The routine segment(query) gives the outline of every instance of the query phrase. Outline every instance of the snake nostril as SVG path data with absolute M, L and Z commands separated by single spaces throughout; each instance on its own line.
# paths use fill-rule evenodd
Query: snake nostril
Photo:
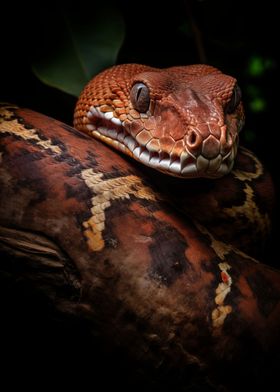
M 198 137 L 195 131 L 192 130 L 188 135 L 187 140 L 187 144 L 191 147 L 195 146 L 197 142 L 198 138 Z

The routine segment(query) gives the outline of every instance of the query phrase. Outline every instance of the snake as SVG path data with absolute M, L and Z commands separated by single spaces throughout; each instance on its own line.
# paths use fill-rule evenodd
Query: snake
M 149 135 L 161 145 L 168 129 L 172 132 L 172 121 L 165 124 L 162 119 L 167 112 L 179 117 L 179 108 L 175 103 L 181 93 L 177 92 L 163 98 L 166 88 L 156 100 L 151 84 L 149 88 L 149 109 L 143 114 L 135 103 L 137 84 L 140 76 L 129 78 L 119 77 L 126 89 L 116 89 L 124 101 L 111 103 L 110 111 L 101 112 L 102 105 L 109 105 L 113 96 L 111 89 L 113 68 L 99 89 L 103 100 L 98 106 L 95 90 L 90 95 L 91 87 L 99 85 L 93 80 L 81 95 L 75 114 L 76 129 L 55 119 L 16 105 L 0 104 L 0 253 L 13 257 L 13 263 L 2 262 L 1 267 L 7 276 L 21 277 L 44 293 L 57 310 L 86 321 L 99 344 L 104 341 L 106 352 L 120 349 L 140 374 L 150 374 L 165 383 L 167 373 L 168 383 L 178 391 L 177 384 L 193 388 L 193 374 L 196 381 L 201 370 L 208 372 L 200 378 L 219 386 L 213 390 L 221 390 L 221 385 L 237 391 L 247 379 L 251 389 L 264 377 L 267 388 L 266 369 L 275 369 L 274 353 L 279 353 L 280 273 L 256 261 L 269 225 L 273 195 L 270 176 L 255 154 L 240 146 L 236 155 L 238 136 L 244 116 L 238 87 L 233 79 L 225 77 L 232 85 L 225 100 L 207 94 L 199 96 L 198 87 L 196 92 L 197 112 L 192 108 L 187 119 L 182 114 L 177 125 L 181 130 L 182 149 L 176 152 L 177 165 L 181 164 L 179 157 L 189 154 L 193 161 L 183 162 L 181 170 L 174 171 L 172 143 L 165 147 L 169 155 L 162 159 L 162 147 L 155 151 L 156 163 L 141 165 L 85 134 L 81 130 L 93 135 L 142 162 L 142 154 L 125 147 L 124 139 L 119 149 L 121 136 L 141 124 L 147 126 L 149 118 L 157 126 L 149 128 Z M 196 153 L 188 145 L 189 132 L 200 133 L 206 125 L 213 129 L 221 124 L 218 155 L 209 157 L 209 150 L 214 151 L 212 133 L 207 135 Z M 208 151 L 208 167 L 201 171 L 197 166 Z M 216 123 L 205 115 L 211 109 L 215 119 L 220 112 L 220 120 Z M 227 153 L 224 146 L 225 123 L 227 123 Z M 222 161 L 214 171 L 213 160 Z M 101 135 L 101 127 L 106 127 L 107 136 Z M 114 113 L 118 108 L 124 112 L 117 117 Z M 163 166 L 163 159 L 169 159 L 170 164 Z M 198 86 L 204 81 L 202 77 L 196 81 Z M 160 116 L 154 114 L 165 107 Z M 173 208 L 172 199 L 180 210 Z M 216 111 L 210 106 L 216 101 Z M 183 182 L 178 177 L 191 178 Z M 164 100 L 173 100 L 173 106 Z M 192 125 L 186 125 L 192 116 Z
M 269 175 L 254 154 L 239 145 L 239 134 L 244 125 L 245 119 L 241 90 L 235 78 L 210 65 L 198 64 L 161 69 L 139 64 L 121 64 L 109 68 L 96 75 L 83 89 L 77 101 L 74 113 L 74 127 L 134 159 L 142 164 L 141 168 L 148 167 L 152 168 L 151 174 L 154 183 L 166 197 L 167 202 L 181 214 L 205 227 L 218 238 L 225 242 L 236 246 L 244 252 L 260 259 L 271 228 L 271 214 L 273 207 L 273 186 Z M 185 182 L 177 179 L 198 179 L 198 184 L 188 181 L 188 189 L 185 188 Z
M 83 90 L 76 105 L 74 116 L 74 124 L 75 128 L 101 140 L 145 165 L 172 176 L 183 178 L 195 178 L 199 177 L 218 178 L 227 174 L 232 170 L 238 147 L 239 134 L 244 124 L 244 112 L 241 97 L 241 90 L 234 77 L 224 74 L 218 69 L 209 65 L 198 64 L 185 66 L 176 66 L 164 69 L 160 69 L 138 64 L 123 64 L 114 66 L 101 72 L 90 81 Z

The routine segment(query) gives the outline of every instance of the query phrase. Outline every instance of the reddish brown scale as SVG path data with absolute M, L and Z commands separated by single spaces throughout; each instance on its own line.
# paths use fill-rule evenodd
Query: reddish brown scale
M 224 271 L 222 271 L 221 274 L 222 281 L 226 284 L 228 284 L 230 280 L 229 277 L 229 275 Z

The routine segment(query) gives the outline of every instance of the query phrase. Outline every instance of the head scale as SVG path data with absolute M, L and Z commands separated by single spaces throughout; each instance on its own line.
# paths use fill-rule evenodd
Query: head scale
M 134 64 L 129 64 L 114 67 L 101 73 L 88 84 L 82 93 L 77 104 L 74 123 L 77 128 L 87 132 L 113 146 L 148 166 L 177 177 L 205 177 L 216 178 L 225 175 L 232 169 L 237 150 L 238 134 L 244 124 L 244 117 L 240 90 L 235 79 L 210 66 L 202 65 L 169 68 L 162 70 Z

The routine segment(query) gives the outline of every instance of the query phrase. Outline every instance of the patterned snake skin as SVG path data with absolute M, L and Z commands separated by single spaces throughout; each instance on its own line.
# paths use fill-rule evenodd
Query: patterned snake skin
M 209 378 L 218 388 L 196 390 L 233 391 L 259 386 L 260 376 L 265 378 L 265 388 L 271 375 L 277 378 L 275 355 L 279 358 L 280 298 L 280 272 L 254 260 L 253 256 L 258 256 L 268 232 L 273 198 L 273 187 L 268 173 L 254 154 L 239 147 L 233 170 L 228 175 L 215 179 L 193 179 L 185 181 L 159 172 L 129 159 L 100 142 L 56 120 L 30 110 L 10 105 L 0 105 L 0 251 L 14 256 L 13 263 L 4 263 L 1 258 L 1 268 L 19 280 L 25 278 L 45 294 L 58 310 L 87 322 L 94 335 L 105 344 L 105 352 L 122 347 L 122 352 L 141 374 L 151 374 L 153 378 L 172 383 L 172 390 L 186 391 L 200 372 L 206 371 L 206 383 Z
M 88 133 L 149 166 L 177 177 L 220 177 L 226 174 L 232 169 L 237 150 L 238 134 L 244 124 L 244 117 L 240 90 L 235 79 L 210 66 L 196 65 L 159 69 L 137 64 L 126 64 L 113 67 L 101 73 L 88 83 L 81 95 L 76 107 L 74 125 L 77 129 Z
M 197 220 L 214 234 L 252 255 L 260 257 L 260 248 L 268 234 L 270 225 L 268 214 L 271 210 L 272 199 L 265 197 L 264 187 L 271 189 L 271 196 L 273 187 L 268 175 L 263 176 L 264 169 L 256 157 L 248 151 L 241 149 L 232 174 L 223 182 L 223 186 L 211 179 L 224 176 L 232 170 L 237 153 L 238 135 L 244 123 L 244 116 L 240 90 L 235 79 L 210 66 L 196 65 L 158 69 L 136 64 L 125 64 L 116 66 L 106 70 L 91 80 L 82 92 L 76 106 L 74 117 L 74 124 L 77 129 L 87 133 L 132 157 L 143 164 L 170 176 L 153 176 L 154 180 L 168 195 L 168 201 L 182 212 Z M 173 181 L 171 176 L 188 178 L 206 177 L 212 180 L 189 185 L 186 192 L 186 182 Z M 236 236 L 233 228 L 240 232 L 240 236 Z M 261 192 L 262 198 L 254 197 Z M 261 208 L 264 201 L 266 208 Z

